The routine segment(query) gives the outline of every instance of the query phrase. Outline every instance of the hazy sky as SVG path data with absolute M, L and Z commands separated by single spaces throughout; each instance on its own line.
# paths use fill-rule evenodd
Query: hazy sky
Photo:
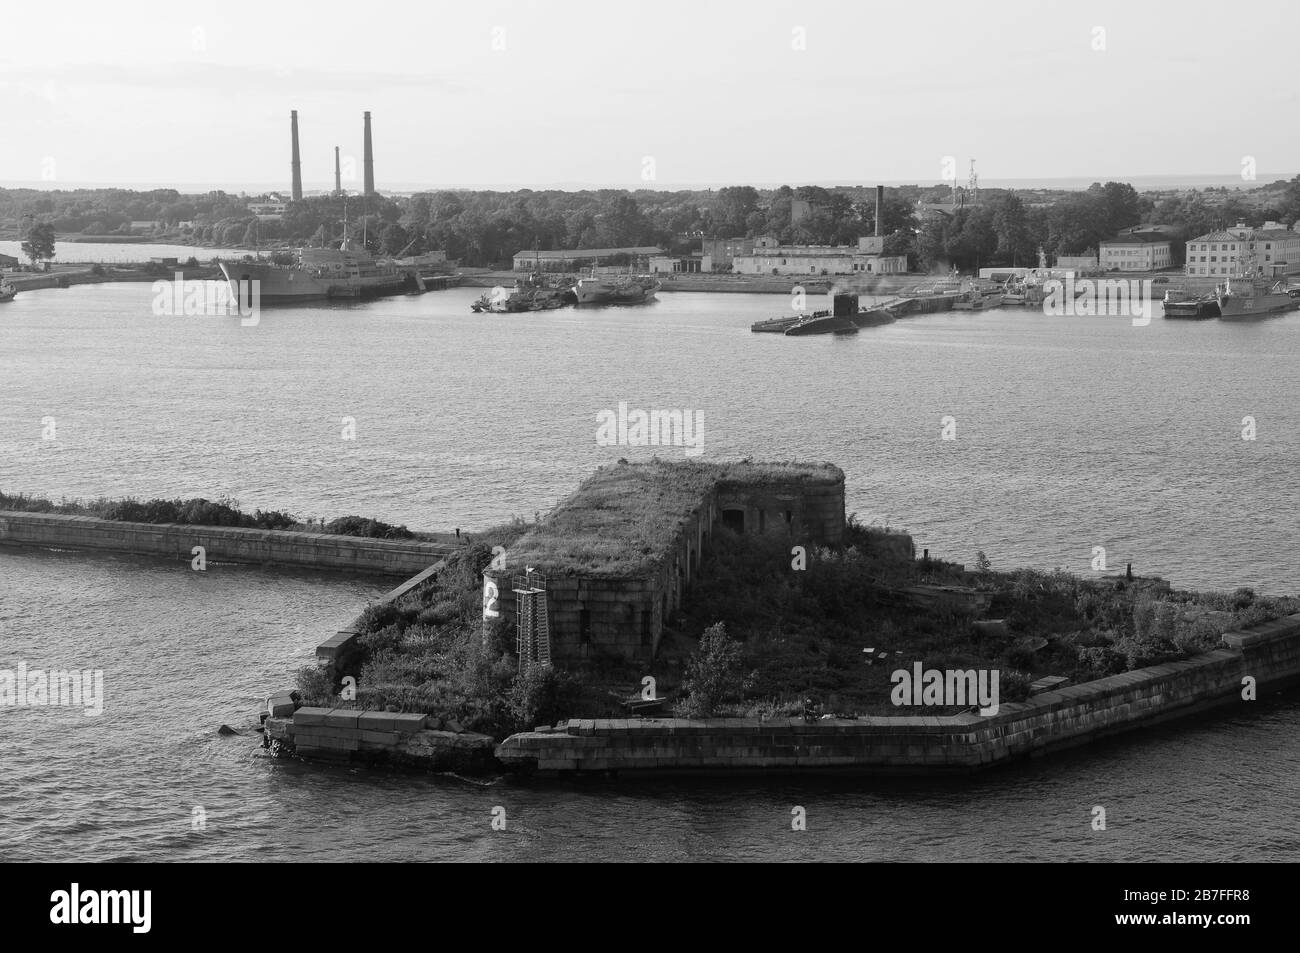
M 1300 19 L 1296 0 L 1263 0 L 1239 5 L 1183 0 L 1108 2 L 900 2 L 739 0 L 422 2 L 91 2 L 76 0 L 56 5 L 7 3 L 0 24 L 0 183 L 289 186 L 289 110 L 299 110 L 306 188 L 332 185 L 334 145 L 352 160 L 360 184 L 362 111 L 372 111 L 379 190 L 441 185 L 598 184 L 619 187 L 831 181 L 938 181 L 950 155 L 963 182 L 973 156 L 983 179 L 1194 174 L 1236 175 L 1250 156 L 1261 174 L 1300 172 L 1300 56 L 1293 41 Z

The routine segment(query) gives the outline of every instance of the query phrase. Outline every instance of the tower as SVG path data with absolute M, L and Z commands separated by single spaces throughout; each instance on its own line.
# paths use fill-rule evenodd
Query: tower
M 371 120 L 371 113 L 367 110 L 364 114 L 364 195 L 373 195 L 375 190 L 374 181 L 373 154 Z
M 335 185 L 334 194 L 337 196 L 342 194 L 341 179 L 340 149 L 337 145 L 335 148 Z
M 296 110 L 291 110 L 291 146 L 292 200 L 297 201 L 302 201 L 302 184 L 300 150 L 298 124 L 298 114 Z

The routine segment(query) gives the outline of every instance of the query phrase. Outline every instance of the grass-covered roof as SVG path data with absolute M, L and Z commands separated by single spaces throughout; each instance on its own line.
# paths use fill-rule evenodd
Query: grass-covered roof
M 834 465 L 790 462 L 755 462 L 709 463 L 697 461 L 666 461 L 657 459 L 642 463 L 620 463 L 599 468 L 539 524 L 508 549 L 510 570 L 521 573 L 527 565 L 546 573 L 587 573 L 614 577 L 634 575 L 658 563 L 665 556 L 685 520 L 700 507 L 711 490 L 721 484 L 751 486 L 842 482 L 844 473 Z

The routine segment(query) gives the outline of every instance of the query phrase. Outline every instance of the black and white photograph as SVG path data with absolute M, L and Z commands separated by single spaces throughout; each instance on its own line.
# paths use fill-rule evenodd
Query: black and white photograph
M 1300 58 L 1300 9 L 1288 0 L 1152 2 L 749 0 L 228 3 L 9 4 L 0 18 L 0 862 L 46 865 L 38 902 L 4 914 L 71 937 L 156 935 L 182 908 L 112 876 L 126 863 L 155 891 L 207 864 L 871 864 L 979 866 L 949 882 L 1097 870 L 1087 915 L 1109 935 L 1202 932 L 1233 944 L 1257 927 L 1246 869 L 1300 861 Z M 271 882 L 239 875 L 241 900 L 270 903 Z

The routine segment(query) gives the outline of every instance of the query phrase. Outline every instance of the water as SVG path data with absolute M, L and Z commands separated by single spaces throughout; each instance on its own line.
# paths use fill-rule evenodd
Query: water
M 174 257 L 183 263 L 191 257 L 206 263 L 216 257 L 229 259 L 251 253 L 245 250 L 225 248 L 213 248 L 147 243 L 61 242 L 55 242 L 55 264 L 145 262 L 155 257 Z M 13 240 L 0 241 L 0 253 L 14 256 L 25 262 L 26 258 L 21 249 L 21 241 Z
M 626 400 L 630 408 L 698 410 L 704 414 L 704 458 L 829 459 L 847 471 L 847 508 L 862 520 L 907 528 L 936 555 L 968 562 L 982 549 L 997 569 L 1026 565 L 1089 572 L 1096 546 L 1105 546 L 1108 562 L 1196 588 L 1249 586 L 1282 595 L 1297 592 L 1300 485 L 1293 468 L 1300 451 L 1300 402 L 1294 401 L 1300 314 L 1251 323 L 1161 321 L 1134 328 L 1126 318 L 1047 318 L 1033 312 L 954 313 L 911 319 L 851 337 L 788 338 L 748 332 L 751 321 L 783 312 L 782 296 L 675 293 L 641 309 L 566 310 L 540 315 L 478 316 L 467 309 L 480 288 L 346 306 L 265 310 L 257 327 L 242 327 L 238 318 L 154 317 L 148 285 L 112 284 L 24 293 L 0 310 L 0 489 L 53 495 L 230 495 L 247 507 L 284 508 L 306 518 L 360 513 L 431 530 L 481 526 L 547 509 L 601 462 L 649 456 L 656 448 L 599 447 L 595 415 Z M 1246 416 L 1256 418 L 1257 440 L 1240 437 Z M 954 418 L 956 440 L 940 440 L 944 417 Z M 55 418 L 56 440 L 41 440 L 45 417 Z M 342 440 L 346 417 L 355 420 L 356 440 Z
M 921 317 L 847 338 L 790 339 L 749 333 L 748 323 L 784 310 L 780 296 L 666 294 L 651 307 L 483 317 L 467 312 L 478 288 L 348 306 L 267 310 L 255 328 L 231 318 L 155 318 L 148 285 L 108 285 L 26 293 L 0 308 L 0 489 L 72 496 L 232 495 L 245 507 L 285 508 L 307 517 L 362 513 L 422 528 L 474 527 L 547 508 L 597 464 L 653 451 L 594 444 L 596 412 L 610 407 L 702 410 L 705 458 L 826 458 L 846 468 L 849 509 L 864 519 L 908 527 L 935 554 L 968 561 L 982 548 L 995 565 L 1088 570 L 1094 547 L 1181 585 L 1294 593 L 1300 562 L 1294 473 L 1300 414 L 1292 397 L 1300 315 L 1247 324 L 1046 317 L 1018 311 Z M 1298 859 L 1300 824 L 1294 813 L 1300 700 L 1286 695 L 961 782 L 786 779 L 611 784 L 488 783 L 263 761 L 254 734 L 218 737 L 220 723 L 247 729 L 264 694 L 288 685 L 317 643 L 392 582 L 214 565 L 200 575 L 181 563 L 98 555 L 0 550 L 0 667 L 103 668 L 107 706 L 97 719 L 59 708 L 0 709 L 0 859 L 646 859 Z M 792 806 L 808 809 L 808 831 L 790 832 Z M 1090 829 L 1094 805 L 1107 807 L 1108 831 Z M 1256 417 L 1257 440 L 1241 440 L 1242 417 Z M 955 418 L 957 440 L 940 440 L 943 416 Z M 507 831 L 490 829 L 495 806 L 506 809 Z M 356 441 L 341 440 L 343 417 L 356 419 Z M 190 830 L 195 807 L 206 811 L 206 830 Z M 41 440 L 44 417 L 54 417 L 56 439 Z

